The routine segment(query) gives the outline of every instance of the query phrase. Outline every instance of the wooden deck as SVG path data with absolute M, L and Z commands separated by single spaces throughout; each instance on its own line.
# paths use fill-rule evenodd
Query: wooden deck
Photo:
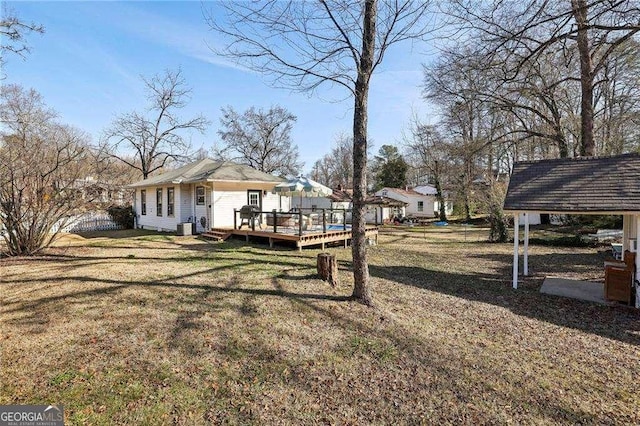
M 344 230 L 327 230 L 326 232 L 318 231 L 304 231 L 302 235 L 292 232 L 274 232 L 269 229 L 260 230 L 247 227 L 246 229 L 219 228 L 211 229 L 215 233 L 222 233 L 234 236 L 244 237 L 248 243 L 251 239 L 268 241 L 270 247 L 273 247 L 275 243 L 286 243 L 293 244 L 299 251 L 304 247 L 313 246 L 320 246 L 323 251 L 327 243 L 343 242 L 345 249 L 352 237 L 352 233 L 350 229 Z M 377 244 L 378 226 L 366 226 L 365 237 L 373 239 Z

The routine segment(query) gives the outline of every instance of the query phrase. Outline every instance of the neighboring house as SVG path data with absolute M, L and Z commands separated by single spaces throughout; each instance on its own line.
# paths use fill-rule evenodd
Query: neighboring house
M 365 215 L 365 219 L 367 223 L 382 224 L 389 223 L 394 216 L 406 216 L 405 210 L 407 203 L 390 198 L 381 196 L 370 196 L 365 199 L 366 210 Z
M 83 199 L 96 206 L 103 205 L 122 205 L 131 204 L 133 197 L 132 190 L 124 188 L 122 185 L 99 181 L 90 176 L 83 179 L 74 180 L 73 187 L 81 193 Z
M 410 189 L 388 188 L 383 188 L 375 193 L 375 196 L 382 197 L 387 197 L 394 200 L 406 203 L 405 211 L 406 216 L 417 217 L 426 217 L 430 218 L 434 217 L 435 195 L 425 195 Z
M 436 188 L 430 185 L 420 185 L 412 188 L 414 191 L 424 195 L 429 195 L 434 197 L 434 215 L 439 215 L 440 207 L 440 202 L 436 199 L 437 192 Z M 443 195 L 445 207 L 445 212 L 447 216 L 453 214 L 453 202 L 449 198 L 449 194 L 447 191 L 443 191 Z
M 234 209 L 239 209 L 244 205 L 258 205 L 261 211 L 283 210 L 288 211 L 290 207 L 289 197 L 273 194 L 272 190 L 282 179 L 247 166 L 228 162 L 220 162 L 209 159 L 204 159 L 179 168 L 132 184 L 127 187 L 135 189 L 135 209 L 138 228 L 175 231 L 179 223 L 196 223 L 196 232 L 202 232 L 214 227 L 232 227 L 234 223 Z

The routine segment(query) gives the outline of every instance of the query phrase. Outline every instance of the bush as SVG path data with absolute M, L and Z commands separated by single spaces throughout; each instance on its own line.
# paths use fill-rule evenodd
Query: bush
M 130 204 L 129 206 L 112 206 L 106 209 L 108 213 L 114 222 L 121 226 L 125 229 L 133 229 L 134 225 L 134 213 L 133 208 Z

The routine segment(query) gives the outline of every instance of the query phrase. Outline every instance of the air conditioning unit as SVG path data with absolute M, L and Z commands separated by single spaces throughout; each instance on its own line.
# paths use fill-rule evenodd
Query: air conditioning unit
M 177 235 L 181 236 L 194 235 L 195 233 L 195 224 L 193 223 L 187 222 L 185 223 L 178 223 L 177 226 Z

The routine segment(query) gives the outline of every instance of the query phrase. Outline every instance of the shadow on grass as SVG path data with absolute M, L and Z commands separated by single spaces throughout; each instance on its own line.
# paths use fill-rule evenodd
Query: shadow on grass
M 521 278 L 522 282 L 518 290 L 511 289 L 511 266 L 507 255 L 491 254 L 477 256 L 478 258 L 501 262 L 503 264 L 493 273 L 462 273 L 446 272 L 413 266 L 401 266 L 385 267 L 369 264 L 370 275 L 394 282 L 465 299 L 493 305 L 508 309 L 513 313 L 565 327 L 571 328 L 640 346 L 640 310 L 617 306 L 607 306 L 571 299 L 539 294 L 540 278 Z M 530 256 L 531 266 L 544 265 L 548 270 L 562 272 L 562 265 L 569 269 L 566 265 L 589 267 L 593 266 L 594 259 L 601 255 L 567 254 L 552 255 Z
M 407 265 L 391 266 L 381 266 L 371 263 L 369 267 L 371 276 L 422 289 L 507 308 L 516 314 L 634 344 L 640 346 L 640 311 L 618 307 L 605 306 L 540 294 L 541 274 L 560 274 L 568 270 L 593 269 L 605 256 L 605 252 L 591 254 L 580 253 L 574 254 L 568 253 L 537 255 L 530 255 L 531 270 L 537 275 L 523 279 L 519 290 L 513 290 L 510 285 L 511 269 L 511 256 L 500 254 L 471 254 L 470 259 L 495 263 L 498 267 L 488 272 L 445 272 L 425 267 Z M 24 310 L 37 311 L 39 306 L 55 300 L 116 291 L 132 286 L 168 287 L 216 292 L 241 293 L 256 296 L 274 296 L 302 300 L 319 300 L 342 301 L 350 300 L 349 296 L 288 292 L 281 289 L 259 289 L 198 284 L 181 284 L 176 282 L 186 278 L 216 273 L 226 269 L 241 271 L 248 266 L 268 263 L 273 268 L 309 269 L 309 272 L 300 276 L 283 272 L 274 277 L 290 280 L 306 280 L 315 278 L 315 257 L 308 254 L 287 251 L 285 256 L 269 249 L 232 243 L 222 243 L 202 249 L 201 245 L 196 245 L 200 255 L 168 258 L 119 256 L 109 258 L 57 255 L 49 256 L 52 262 L 80 262 L 111 263 L 118 260 L 128 261 L 187 262 L 228 262 L 228 264 L 154 281 L 136 281 L 124 282 L 102 278 L 96 278 L 79 274 L 75 276 L 66 274 L 53 278 L 39 278 L 28 281 L 17 278 L 0 280 L 4 284 L 25 284 L 30 282 L 57 283 L 62 280 L 110 285 L 104 288 L 40 299 L 32 299 L 12 308 L 8 312 Z M 351 262 L 339 261 L 341 270 L 351 270 Z M 68 268 L 66 272 L 73 272 L 73 268 Z

